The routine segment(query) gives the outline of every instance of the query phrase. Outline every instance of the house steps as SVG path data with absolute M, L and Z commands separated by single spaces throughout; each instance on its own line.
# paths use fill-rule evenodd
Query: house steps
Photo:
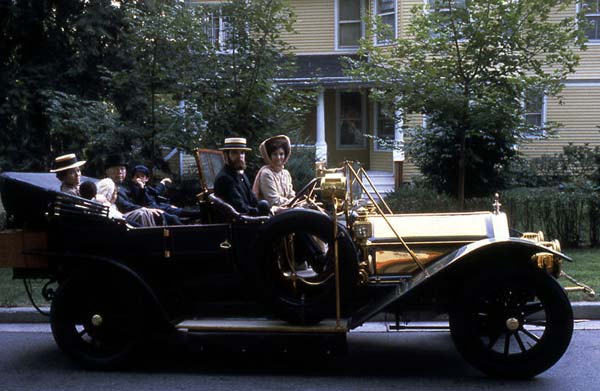
M 384 171 L 367 171 L 367 174 L 373 183 L 374 186 L 383 197 L 387 193 L 394 191 L 394 180 L 393 173 Z M 363 182 L 367 190 L 371 196 L 377 200 L 377 196 L 375 192 L 363 175 Z M 368 198 L 365 193 L 362 198 Z

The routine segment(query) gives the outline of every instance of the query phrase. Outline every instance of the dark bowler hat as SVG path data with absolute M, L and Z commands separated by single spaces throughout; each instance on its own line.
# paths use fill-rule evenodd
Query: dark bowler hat
M 72 153 L 68 154 L 65 154 L 54 159 L 53 169 L 50 170 L 50 172 L 54 173 L 82 166 L 87 162 L 85 161 L 78 161 L 76 155 Z
M 119 166 L 123 166 L 127 167 L 127 163 L 125 157 L 121 154 L 114 154 L 108 156 L 105 161 L 104 167 L 107 169 L 111 167 Z
M 247 147 L 245 138 L 237 137 L 233 138 L 227 138 L 225 139 L 223 147 L 222 147 L 218 149 L 222 151 L 231 150 L 237 150 L 250 151 L 251 149 Z
M 140 173 L 141 173 L 148 177 L 150 176 L 150 172 L 148 168 L 146 166 L 142 165 L 136 165 L 132 171 L 132 175 L 134 175 L 139 172 Z

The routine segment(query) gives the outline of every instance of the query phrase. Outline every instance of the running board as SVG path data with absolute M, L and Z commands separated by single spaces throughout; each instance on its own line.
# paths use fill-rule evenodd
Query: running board
M 335 319 L 326 319 L 315 325 L 306 326 L 302 325 L 294 325 L 281 320 L 276 320 L 260 318 L 211 318 L 207 319 L 195 319 L 185 320 L 177 324 L 174 328 L 184 331 L 193 332 L 238 333 L 303 333 L 307 334 L 346 333 L 349 329 L 347 320 L 342 319 L 338 326 Z

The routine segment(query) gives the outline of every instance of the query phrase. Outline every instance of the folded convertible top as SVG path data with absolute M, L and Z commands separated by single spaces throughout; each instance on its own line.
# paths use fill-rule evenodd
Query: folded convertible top
M 33 228 L 47 225 L 47 218 L 50 213 L 56 214 L 56 207 L 64 208 L 68 205 L 70 209 L 85 215 L 96 214 L 104 216 L 106 207 L 83 198 L 60 192 L 60 182 L 53 173 L 5 172 L 0 175 L 0 189 L 3 205 L 7 214 L 7 224 L 9 228 L 19 228 L 25 225 Z M 97 182 L 97 179 L 89 177 L 82 177 L 82 181 L 90 181 Z

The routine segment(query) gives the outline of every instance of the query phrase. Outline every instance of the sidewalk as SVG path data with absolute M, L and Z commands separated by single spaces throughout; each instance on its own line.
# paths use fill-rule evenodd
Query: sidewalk
M 11 308 L 0 308 L 0 324 L 5 323 L 46 323 L 50 320 L 48 317 L 41 314 L 32 307 L 13 307 Z M 574 318 L 580 320 L 586 319 L 595 320 L 600 320 L 600 302 L 572 302 Z M 43 312 L 49 312 L 49 307 L 42 307 Z M 382 321 L 381 317 L 375 317 L 372 321 Z

